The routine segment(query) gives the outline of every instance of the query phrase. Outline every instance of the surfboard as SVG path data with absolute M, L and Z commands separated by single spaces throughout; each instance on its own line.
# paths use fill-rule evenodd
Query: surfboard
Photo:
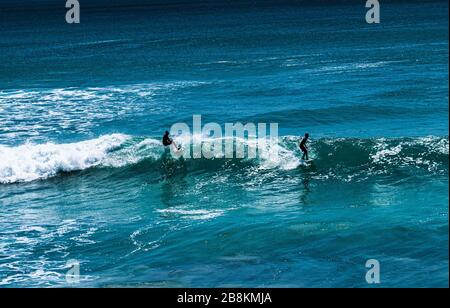
M 184 150 L 182 146 L 180 144 L 176 149 L 174 146 L 174 155 L 179 158 L 180 157 L 184 154 Z
M 304 159 L 300 160 L 301 164 L 301 165 L 306 166 L 311 166 L 311 164 L 313 161 L 313 159 L 303 160 Z

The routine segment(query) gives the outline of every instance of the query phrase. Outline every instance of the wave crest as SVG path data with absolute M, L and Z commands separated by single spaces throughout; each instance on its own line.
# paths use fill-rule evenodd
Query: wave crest
M 178 159 L 168 156 L 159 139 L 136 137 L 119 134 L 111 134 L 96 139 L 70 144 L 27 144 L 14 147 L 0 146 L 0 183 L 4 184 L 30 181 L 49 178 L 64 172 L 70 172 L 99 167 L 108 168 L 124 168 L 135 165 L 143 161 L 158 169 L 168 159 Z M 314 163 L 311 169 L 315 176 L 323 178 L 350 178 L 362 174 L 366 177 L 379 174 L 389 174 L 406 169 L 423 171 L 434 174 L 448 174 L 448 162 L 449 150 L 448 137 L 425 137 L 421 138 L 371 139 L 341 138 L 316 140 L 311 142 L 310 150 Z M 232 159 L 236 170 L 245 170 L 249 165 L 261 171 L 269 169 L 289 171 L 305 165 L 300 161 L 301 154 L 298 148 L 299 136 L 290 136 L 266 141 L 255 159 Z M 213 159 L 187 159 L 177 162 L 189 166 L 188 170 L 215 171 L 222 169 L 231 159 Z M 180 138 L 176 140 L 186 149 L 190 149 L 193 142 L 199 142 L 194 138 Z M 256 143 L 235 138 L 234 143 L 243 143 L 248 147 L 256 147 Z
M 131 137 L 119 134 L 113 134 L 96 139 L 70 144 L 59 144 L 49 143 L 36 145 L 34 144 L 27 144 L 14 147 L 0 146 L 0 183 L 4 183 L 26 182 L 39 179 L 43 179 L 54 176 L 61 172 L 67 172 L 83 170 L 100 165 L 106 159 L 109 152 L 120 147 L 124 142 Z

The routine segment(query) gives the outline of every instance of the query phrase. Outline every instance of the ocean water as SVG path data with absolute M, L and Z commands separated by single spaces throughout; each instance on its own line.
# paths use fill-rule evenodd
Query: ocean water
M 80 25 L 66 25 L 64 5 L 29 6 L 5 1 L 0 17 L 0 287 L 103 287 L 128 286 L 167 287 L 367 287 L 365 262 L 371 258 L 381 262 L 381 287 L 447 287 L 449 278 L 448 206 L 449 202 L 448 2 L 382 2 L 382 24 L 370 25 L 365 22 L 364 2 L 334 3 L 251 2 L 176 4 L 107 5 L 103 2 L 82 8 Z M 170 157 L 160 143 L 162 133 L 175 122 L 191 123 L 193 114 L 201 114 L 205 123 L 279 123 L 279 139 L 271 140 L 255 159 L 183 159 Z M 309 167 L 301 163 L 298 142 L 306 131 L 311 134 L 310 154 L 315 160 Z M 65 278 L 74 260 L 80 264 L 80 282 L 71 285 Z M 188 150 L 192 145 L 187 138 L 176 137 Z

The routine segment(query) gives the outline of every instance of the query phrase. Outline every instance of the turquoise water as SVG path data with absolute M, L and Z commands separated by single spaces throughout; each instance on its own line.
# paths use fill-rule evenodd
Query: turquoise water
M 264 2 L 257 5 L 239 1 L 231 5 L 208 4 L 106 7 L 100 5 L 84 8 L 80 25 L 66 25 L 64 8 L 20 9 L 11 4 L 0 15 L 0 269 L 0 287 L 72 286 L 65 281 L 70 259 L 80 262 L 80 287 L 137 286 L 180 287 L 367 287 L 365 262 L 376 258 L 381 264 L 381 287 L 448 287 L 448 159 L 448 2 L 382 4 L 382 24 L 366 25 L 364 4 L 314 5 Z M 265 152 L 253 159 L 176 159 L 167 154 L 160 143 L 162 132 L 178 121 L 191 123 L 193 114 L 202 114 L 204 122 L 278 122 L 280 138 L 268 144 Z M 311 134 L 312 166 L 301 165 L 297 143 L 306 130 Z M 191 145 L 186 139 L 176 138 L 187 150 Z M 278 150 L 277 158 L 265 154 Z

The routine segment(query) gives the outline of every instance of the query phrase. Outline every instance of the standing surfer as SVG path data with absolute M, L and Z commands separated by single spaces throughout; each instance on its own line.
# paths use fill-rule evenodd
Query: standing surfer
M 308 155 L 308 150 L 306 144 L 307 141 L 309 137 L 309 135 L 307 132 L 304 137 L 301 141 L 299 146 L 301 150 L 303 153 L 302 160 L 309 160 Z

